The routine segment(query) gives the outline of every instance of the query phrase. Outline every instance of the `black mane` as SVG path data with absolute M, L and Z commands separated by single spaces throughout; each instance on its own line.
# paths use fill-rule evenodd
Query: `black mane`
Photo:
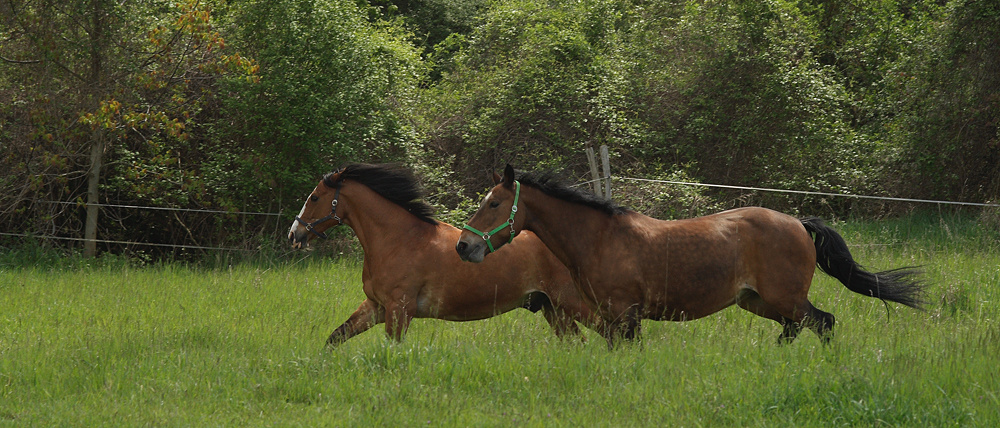
M 326 174 L 323 178 L 324 184 L 332 188 L 338 187 L 343 180 L 352 180 L 364 185 L 388 200 L 398 205 L 425 222 L 436 225 L 437 221 L 432 218 L 434 208 L 421 199 L 426 195 L 424 191 L 410 171 L 398 165 L 392 164 L 377 165 L 354 163 L 343 166 L 336 171 Z
M 624 214 L 628 209 L 616 204 L 610 200 L 603 198 L 585 190 L 581 187 L 577 188 L 571 187 L 565 183 L 552 172 L 546 172 L 538 173 L 528 172 L 522 174 L 518 180 L 521 184 L 535 188 L 550 196 L 562 200 L 583 205 L 611 215 Z

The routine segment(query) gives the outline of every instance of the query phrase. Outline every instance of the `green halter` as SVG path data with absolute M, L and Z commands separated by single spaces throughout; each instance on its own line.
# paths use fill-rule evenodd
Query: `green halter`
M 482 232 L 466 224 L 464 225 L 464 229 L 468 230 L 482 237 L 486 242 L 491 253 L 496 251 L 495 250 L 490 240 L 490 236 L 509 226 L 510 228 L 510 235 L 508 243 L 512 242 L 515 233 L 514 226 L 514 218 L 518 208 L 517 206 L 519 198 L 520 184 L 516 179 L 514 182 L 516 191 L 514 201 L 511 209 L 511 213 L 508 220 L 504 223 L 487 233 Z

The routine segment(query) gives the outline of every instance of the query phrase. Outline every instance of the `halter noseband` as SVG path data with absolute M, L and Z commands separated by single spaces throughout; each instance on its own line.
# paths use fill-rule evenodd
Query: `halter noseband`
M 332 219 L 338 221 L 338 224 L 343 224 L 342 220 L 336 213 L 339 195 L 341 188 L 339 184 L 336 188 L 334 197 L 331 203 L 332 209 L 331 214 L 330 214 L 311 223 L 307 223 L 296 215 L 294 219 L 304 226 L 306 230 L 323 239 L 328 239 L 328 236 L 323 232 L 315 231 L 315 226 L 323 223 Z
M 514 225 L 514 218 L 517 212 L 520 188 L 520 183 L 515 180 L 515 196 L 510 215 L 507 221 L 489 232 L 484 233 L 474 228 L 467 224 L 464 225 L 464 229 L 468 230 L 483 238 L 486 242 L 490 252 L 496 252 L 490 240 L 490 236 L 502 230 L 506 227 L 510 226 L 510 234 L 508 243 L 512 242 L 515 234 Z

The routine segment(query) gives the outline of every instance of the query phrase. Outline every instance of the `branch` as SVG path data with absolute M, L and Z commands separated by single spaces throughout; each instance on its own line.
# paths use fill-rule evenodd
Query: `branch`
M 0 60 L 1 60 L 8 63 L 19 64 L 35 64 L 40 63 L 43 61 L 41 60 L 15 60 L 7 58 L 1 55 L 0 56 Z

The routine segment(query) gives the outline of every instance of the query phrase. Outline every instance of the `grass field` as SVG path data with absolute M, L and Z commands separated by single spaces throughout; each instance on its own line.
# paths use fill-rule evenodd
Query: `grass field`
M 776 346 L 779 325 L 732 308 L 705 319 L 685 323 L 645 322 L 642 343 L 609 352 L 601 338 L 588 330 L 586 343 L 556 340 L 540 315 L 521 310 L 488 320 L 464 323 L 416 319 L 402 344 L 387 340 L 380 326 L 329 352 L 322 347 L 327 336 L 362 300 L 359 265 L 316 257 L 210 268 L 175 264 L 56 262 L 57 268 L 0 264 L 0 426 L 663 426 L 1000 426 L 1000 241 L 995 230 L 980 229 L 973 221 L 926 216 L 906 220 L 837 224 L 860 262 L 875 269 L 924 264 L 932 301 L 924 313 L 854 294 L 820 272 L 814 281 L 810 300 L 837 317 L 836 338 L 826 347 L 809 331 L 790 346 Z

